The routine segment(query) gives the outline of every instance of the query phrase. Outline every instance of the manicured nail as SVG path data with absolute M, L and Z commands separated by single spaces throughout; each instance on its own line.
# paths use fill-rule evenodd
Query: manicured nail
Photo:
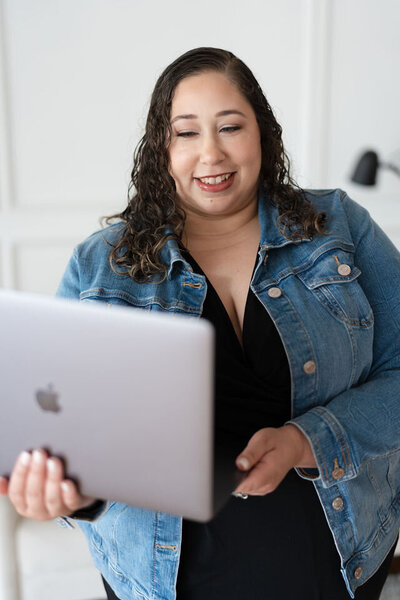
M 50 472 L 54 472 L 56 469 L 56 462 L 52 459 L 48 459 L 47 462 L 47 467 Z
M 31 460 L 31 455 L 29 452 L 25 451 L 23 452 L 22 452 L 20 456 L 20 460 L 23 466 L 28 466 Z
M 33 459 L 36 464 L 39 465 L 43 463 L 44 459 L 43 455 L 40 451 L 36 450 L 33 453 Z
M 243 457 L 241 457 L 238 461 L 238 463 L 242 468 L 247 470 L 249 467 L 249 462 L 247 458 Z

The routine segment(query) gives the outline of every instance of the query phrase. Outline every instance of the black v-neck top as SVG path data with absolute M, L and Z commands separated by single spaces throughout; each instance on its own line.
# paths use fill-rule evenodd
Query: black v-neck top
M 216 409 L 216 429 L 233 433 L 248 440 L 261 427 L 278 427 L 290 418 L 290 372 L 284 348 L 277 331 L 265 308 L 249 288 L 244 315 L 242 338 L 242 348 L 226 309 L 209 280 L 207 278 L 207 294 L 203 308 L 202 317 L 209 320 L 215 326 L 216 336 L 216 379 L 215 383 Z M 188 261 L 196 273 L 203 274 L 201 269 L 190 255 L 186 255 Z

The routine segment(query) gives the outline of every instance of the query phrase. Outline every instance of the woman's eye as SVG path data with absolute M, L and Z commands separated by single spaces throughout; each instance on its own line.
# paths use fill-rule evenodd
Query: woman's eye
M 196 135 L 196 132 L 192 131 L 186 131 L 182 132 L 178 132 L 177 135 L 179 137 L 191 137 Z
M 220 131 L 224 132 L 228 132 L 228 133 L 236 131 L 241 129 L 241 127 L 239 126 L 225 126 L 227 127 L 222 127 Z

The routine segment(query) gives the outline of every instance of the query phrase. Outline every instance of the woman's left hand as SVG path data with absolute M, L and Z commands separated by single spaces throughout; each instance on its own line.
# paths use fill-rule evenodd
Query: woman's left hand
M 234 493 L 239 493 L 247 495 L 265 495 L 275 490 L 292 467 L 316 468 L 316 463 L 309 442 L 302 432 L 296 426 L 289 424 L 278 428 L 265 428 L 258 431 L 252 436 L 248 444 L 241 454 L 236 458 L 236 465 L 242 471 L 250 471 L 237 488 Z

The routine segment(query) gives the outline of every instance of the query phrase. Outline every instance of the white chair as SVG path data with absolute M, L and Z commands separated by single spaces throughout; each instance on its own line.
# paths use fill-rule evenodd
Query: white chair
M 100 575 L 93 565 L 84 536 L 78 527 L 72 530 L 59 527 L 54 521 L 40 522 L 20 517 L 13 508 L 7 497 L 1 495 L 0 500 L 0 600 L 98 600 L 106 598 Z

